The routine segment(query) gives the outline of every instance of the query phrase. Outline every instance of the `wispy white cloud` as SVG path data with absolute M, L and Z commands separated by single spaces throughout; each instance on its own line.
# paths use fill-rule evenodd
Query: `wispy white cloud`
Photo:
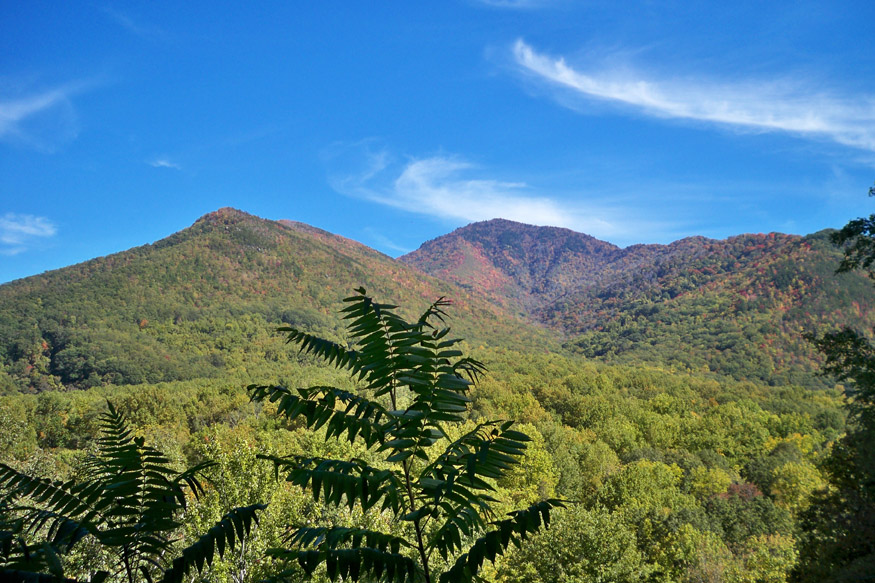
M 69 84 L 19 97 L 0 96 L 0 140 L 26 146 L 45 151 L 52 151 L 61 144 L 75 138 L 78 133 L 78 125 L 71 101 L 73 95 L 84 90 L 89 84 L 82 82 Z
M 556 4 L 557 0 L 474 0 L 479 4 L 497 8 L 511 9 L 515 10 L 539 8 L 552 4 Z
M 54 236 L 57 230 L 54 224 L 47 218 L 24 214 L 6 213 L 0 217 L 0 254 L 7 255 L 15 255 L 27 250 L 34 243 L 38 240 Z
M 371 149 L 366 156 L 367 162 L 356 163 L 357 172 L 331 176 L 331 185 L 343 194 L 365 199 L 405 211 L 449 221 L 458 224 L 501 218 L 535 225 L 564 227 L 611 240 L 640 242 L 643 233 L 664 233 L 673 229 L 672 225 L 638 219 L 626 208 L 617 208 L 594 201 L 592 197 L 567 193 L 563 200 L 541 194 L 524 182 L 482 177 L 483 169 L 458 157 L 442 155 L 412 160 L 400 166 L 391 164 L 389 154 Z
M 442 157 L 433 157 L 410 162 L 395 180 L 390 196 L 380 198 L 381 202 L 407 210 L 447 218 L 476 221 L 498 217 L 541 225 L 570 226 L 567 214 L 556 201 L 525 192 L 529 190 L 526 183 L 464 177 L 465 172 L 474 169 L 472 164 L 457 159 Z
M 180 165 L 172 161 L 166 157 L 158 157 L 147 162 L 150 166 L 158 168 L 166 168 L 170 169 L 181 170 L 182 168 Z
M 403 254 L 413 251 L 413 249 L 398 244 L 380 232 L 371 227 L 366 227 L 364 231 L 368 238 L 377 243 L 381 248 L 397 252 Z
M 135 20 L 128 14 L 109 6 L 105 6 L 102 11 L 111 19 L 122 27 L 135 35 L 145 39 L 155 39 L 165 37 L 165 32 L 157 27 Z
M 563 57 L 553 57 L 539 52 L 519 39 L 513 46 L 513 58 L 521 70 L 538 80 L 563 89 L 581 97 L 622 105 L 655 117 L 695 120 L 755 131 L 776 131 L 830 140 L 840 144 L 875 152 L 875 96 L 843 97 L 815 90 L 797 81 L 783 80 L 765 81 L 721 82 L 698 79 L 660 79 L 638 72 L 630 67 L 615 68 L 604 65 L 602 69 L 586 70 L 569 65 Z

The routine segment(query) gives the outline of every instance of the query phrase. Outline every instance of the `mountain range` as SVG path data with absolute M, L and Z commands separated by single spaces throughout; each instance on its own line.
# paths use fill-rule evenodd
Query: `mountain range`
M 344 297 L 361 285 L 379 299 L 418 311 L 442 295 L 455 301 L 450 325 L 471 344 L 570 353 L 585 358 L 661 367 L 683 373 L 714 375 L 779 385 L 825 386 L 827 382 L 815 374 L 819 357 L 802 335 L 841 325 L 873 325 L 871 284 L 859 274 L 834 275 L 841 253 L 829 243 L 826 231 L 803 237 L 783 234 L 743 235 L 719 241 L 696 236 L 667 245 L 636 245 L 624 248 L 567 229 L 531 226 L 500 219 L 475 223 L 423 244 L 419 249 L 396 260 L 359 243 L 298 222 L 265 220 L 228 207 L 206 215 L 189 227 L 160 241 L 58 270 L 0 285 L 0 392 L 29 391 L 111 384 L 130 384 L 233 375 L 245 379 L 289 357 L 275 328 L 287 323 L 344 341 L 338 310 Z
M 840 326 L 854 326 L 865 329 L 873 324 L 871 283 L 858 274 L 835 274 L 842 252 L 830 243 L 827 230 L 803 237 L 776 233 L 739 235 L 722 241 L 692 236 L 667 245 L 634 245 L 624 249 L 568 229 L 532 226 L 499 219 L 466 226 L 422 245 L 419 249 L 398 259 L 441 279 L 456 283 L 527 319 L 562 334 L 567 347 L 585 356 L 629 363 L 645 362 L 681 371 L 715 373 L 776 384 L 821 384 L 815 375 L 819 356 L 804 336 Z

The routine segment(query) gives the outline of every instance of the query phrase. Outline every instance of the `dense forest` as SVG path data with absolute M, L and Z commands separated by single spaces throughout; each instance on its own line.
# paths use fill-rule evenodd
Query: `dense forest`
M 870 441 L 866 386 L 874 369 L 865 334 L 873 323 L 871 282 L 859 273 L 835 274 L 843 255 L 825 232 L 805 237 L 750 235 L 719 241 L 692 239 L 669 245 L 618 249 L 584 235 L 495 221 L 470 226 L 433 242 L 399 263 L 357 243 L 297 223 L 264 221 L 228 208 L 203 217 L 192 228 L 145 247 L 0 286 L 0 461 L 0 486 L 8 493 L 26 476 L 49 481 L 84 480 L 108 451 L 153 446 L 174 476 L 199 467 L 199 482 L 184 493 L 187 508 L 160 548 L 163 558 L 206 551 L 203 536 L 247 508 L 254 520 L 189 573 L 210 581 L 302 580 L 308 570 L 317 582 L 333 575 L 328 564 L 312 569 L 266 551 L 290 546 L 290 528 L 323 525 L 406 536 L 411 524 L 392 519 L 391 508 L 369 513 L 352 491 L 318 495 L 301 487 L 300 473 L 283 477 L 276 459 L 350 459 L 381 469 L 380 445 L 355 439 L 362 427 L 340 434 L 313 413 L 292 415 L 286 400 L 253 398 L 252 383 L 288 388 L 335 387 L 342 395 L 381 390 L 361 370 L 345 371 L 342 356 L 378 337 L 348 328 L 342 299 L 362 285 L 374 299 L 398 304 L 397 312 L 412 321 L 441 296 L 454 300 L 435 324 L 466 340 L 453 345 L 452 359 L 463 356 L 485 365 L 455 416 L 454 440 L 489 420 L 516 420 L 513 429 L 529 436 L 519 462 L 486 478 L 497 522 L 509 512 L 559 498 L 548 528 L 536 528 L 483 564 L 478 576 L 495 582 L 674 581 L 769 582 L 865 578 L 867 562 L 841 575 L 845 565 L 874 554 L 840 542 L 846 529 L 873 524 L 865 515 L 842 522 L 852 491 L 862 509 L 872 509 L 870 482 L 871 462 L 858 456 Z M 95 536 L 83 536 L 44 570 L 87 581 L 107 572 L 110 580 L 128 580 L 115 555 Z M 25 545 L 38 542 L 48 519 L 21 535 Z M 855 335 L 824 337 L 823 332 L 853 323 Z M 458 548 L 477 543 L 477 533 L 462 528 Z M 3 538 L 5 558 L 14 556 L 13 538 Z M 869 240 L 863 225 L 846 240 Z M 421 464 L 440 458 L 425 446 Z M 436 553 L 435 570 L 452 564 Z M 56 556 L 35 545 L 34 557 Z M 393 456 L 406 447 L 396 435 Z

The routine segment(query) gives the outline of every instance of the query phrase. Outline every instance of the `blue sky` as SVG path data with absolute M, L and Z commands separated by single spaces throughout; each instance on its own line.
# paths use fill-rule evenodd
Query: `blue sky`
M 873 212 L 866 191 L 875 179 L 875 4 L 868 2 L 629 2 L 557 0 L 404 2 L 39 2 L 6 2 L 0 32 L 0 283 L 159 240 L 218 207 L 232 206 L 265 218 L 298 220 L 352 238 L 395 257 L 468 222 L 499 217 L 535 224 L 565 226 L 619 244 L 672 241 L 692 234 L 720 238 L 747 232 L 810 233 Z

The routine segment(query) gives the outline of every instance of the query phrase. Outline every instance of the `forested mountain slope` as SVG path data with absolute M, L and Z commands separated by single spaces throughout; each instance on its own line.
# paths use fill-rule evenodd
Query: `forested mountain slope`
M 286 323 L 340 338 L 339 304 L 355 287 L 364 286 L 376 297 L 389 298 L 419 310 L 442 295 L 454 300 L 454 327 L 472 342 L 485 343 L 499 339 L 508 345 L 529 346 L 548 342 L 546 335 L 465 290 L 429 277 L 366 246 L 299 223 L 267 221 L 227 207 L 202 217 L 192 227 L 151 244 L 0 286 L 0 390 L 4 391 L 168 381 L 249 372 L 263 363 L 285 361 L 288 352 L 275 328 Z
M 823 232 L 803 237 L 779 234 L 743 235 L 720 241 L 695 236 L 666 245 L 636 245 L 624 249 L 566 229 L 525 225 L 502 219 L 476 223 L 429 242 L 399 260 L 485 295 L 496 304 L 520 311 L 535 322 L 544 323 L 572 339 L 568 345 L 586 356 L 628 363 L 646 362 L 684 371 L 724 374 L 740 379 L 760 380 L 775 384 L 795 383 L 817 387 L 822 381 L 814 376 L 819 355 L 802 335 L 841 325 L 872 326 L 873 295 L 864 277 L 857 274 L 834 275 L 841 256 Z
M 284 362 L 287 351 L 274 328 L 287 323 L 341 339 L 338 301 L 363 284 L 375 297 L 390 298 L 405 306 L 419 306 L 445 295 L 455 300 L 454 329 L 472 343 L 558 350 L 560 344 L 587 357 L 631 364 L 643 362 L 673 370 L 731 376 L 738 379 L 819 387 L 827 382 L 815 375 L 819 357 L 802 335 L 838 325 L 872 326 L 873 296 L 864 278 L 858 274 L 834 275 L 840 254 L 822 233 L 802 237 L 776 234 L 739 236 L 722 241 L 693 237 L 667 245 L 637 245 L 624 249 L 568 229 L 529 226 L 500 219 L 472 224 L 428 243 L 397 261 L 354 241 L 294 221 L 269 221 L 232 209 L 222 209 L 199 219 L 193 226 L 155 243 L 0 286 L 0 392 L 179 380 L 233 374 L 245 376 L 268 363 Z

